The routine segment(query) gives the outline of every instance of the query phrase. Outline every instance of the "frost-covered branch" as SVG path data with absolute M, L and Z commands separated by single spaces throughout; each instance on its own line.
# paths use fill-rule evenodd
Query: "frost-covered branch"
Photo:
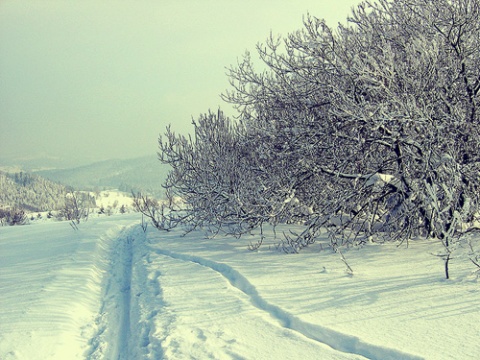
M 480 165 L 477 158 L 480 151 L 480 117 L 478 109 L 480 82 L 480 0 L 450 1 L 397 0 L 380 0 L 361 4 L 352 12 L 348 24 L 330 28 L 324 21 L 306 15 L 302 30 L 291 33 L 282 41 L 271 36 L 256 48 L 264 69 L 256 71 L 249 54 L 227 72 L 232 86 L 222 97 L 238 109 L 238 118 L 234 121 L 227 118 L 221 112 L 202 115 L 194 124 L 195 133 L 190 137 L 175 135 L 169 127 L 160 145 L 159 158 L 173 168 L 165 185 L 168 190 L 185 200 L 184 220 L 194 227 L 207 227 L 238 235 L 264 223 L 305 223 L 305 232 L 285 236 L 294 252 L 314 242 L 322 228 L 327 229 L 334 246 L 364 243 L 368 241 L 409 241 L 418 237 L 435 238 L 444 244 L 445 254 L 454 251 L 456 242 L 473 226 L 473 220 L 479 211 Z

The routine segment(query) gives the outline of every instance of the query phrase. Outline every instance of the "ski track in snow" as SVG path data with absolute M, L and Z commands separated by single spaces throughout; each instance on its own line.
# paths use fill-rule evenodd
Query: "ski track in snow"
M 131 293 L 134 240 L 135 226 L 130 226 L 124 228 L 112 241 L 112 248 L 110 252 L 110 266 L 106 273 L 105 286 L 100 311 L 97 318 L 97 322 L 98 330 L 96 335 L 90 340 L 91 350 L 87 358 L 92 360 L 101 359 L 119 359 L 117 360 L 129 359 L 129 355 L 131 312 Z
M 161 324 L 163 328 L 159 329 L 155 322 L 159 314 L 163 311 L 165 306 L 162 291 L 158 281 L 161 274 L 160 270 L 148 271 L 147 267 L 151 262 L 149 253 L 145 246 L 145 234 L 139 231 L 135 236 L 135 240 L 132 244 L 132 270 L 130 314 L 131 327 L 130 348 L 130 355 L 132 359 L 162 359 L 164 356 L 162 345 L 168 331 L 168 325 L 172 320 L 167 316 L 167 322 Z
M 162 307 L 163 302 L 161 289 L 158 284 L 158 279 L 161 275 L 159 270 L 150 275 L 145 266 L 149 263 L 149 256 L 144 244 L 145 235 L 137 224 L 124 228 L 117 236 L 111 239 L 112 243 L 109 257 L 110 265 L 105 274 L 103 292 L 100 311 L 97 317 L 97 332 L 90 342 L 90 353 L 86 356 L 88 360 L 110 359 L 114 360 L 147 359 L 163 359 L 162 339 L 154 321 L 159 312 L 158 306 Z M 156 304 L 157 308 L 152 308 L 152 304 Z
M 250 300 L 252 305 L 259 309 L 268 313 L 269 315 L 278 320 L 283 327 L 294 331 L 310 339 L 326 345 L 338 351 L 362 356 L 374 360 L 387 360 L 391 359 L 414 360 L 424 359 L 423 358 L 394 349 L 379 346 L 367 343 L 356 337 L 326 328 L 322 326 L 306 322 L 291 314 L 279 307 L 268 302 L 262 298 L 254 286 L 242 275 L 230 266 L 200 257 L 191 255 L 177 253 L 162 249 L 153 249 L 157 254 L 167 256 L 173 259 L 194 263 L 204 267 L 207 267 L 223 276 L 232 286 L 245 294 Z
M 134 241 L 131 237 L 127 237 L 124 245 L 123 256 L 123 272 L 120 283 L 121 285 L 121 294 L 119 307 L 120 311 L 120 325 L 117 346 L 117 354 L 116 358 L 120 360 L 127 359 L 126 357 L 129 353 L 130 324 L 131 298 L 132 272 L 132 242 Z
M 163 307 L 162 290 L 157 279 L 162 275 L 159 270 L 149 275 L 145 267 L 150 261 L 149 251 L 178 260 L 193 263 L 210 269 L 218 273 L 234 287 L 246 295 L 253 306 L 267 313 L 279 322 L 282 327 L 292 330 L 310 339 L 326 345 L 340 352 L 358 355 L 371 359 L 385 360 L 392 359 L 416 360 L 422 358 L 396 350 L 366 343 L 359 338 L 304 321 L 262 298 L 254 286 L 241 274 L 230 266 L 197 256 L 177 253 L 158 248 L 152 249 L 145 246 L 145 236 L 137 225 L 126 227 L 112 240 L 110 255 L 110 267 L 106 274 L 105 285 L 101 308 L 97 320 L 98 332 L 90 341 L 91 349 L 88 360 L 106 359 L 125 360 L 135 358 L 163 358 L 163 344 L 168 333 L 168 324 L 164 324 L 165 329 L 156 329 L 154 319 L 159 313 L 158 308 L 152 310 L 148 303 L 155 300 Z

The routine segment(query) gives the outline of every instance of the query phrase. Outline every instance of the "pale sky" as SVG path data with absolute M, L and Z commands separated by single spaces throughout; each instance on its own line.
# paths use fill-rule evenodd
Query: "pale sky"
M 44 155 L 72 158 L 72 164 L 78 159 L 102 160 L 112 158 L 130 158 L 156 153 L 158 136 L 170 122 L 179 133 L 191 132 L 191 118 L 220 107 L 231 113 L 231 107 L 220 99 L 220 94 L 229 88 L 226 67 L 237 63 L 247 49 L 254 53 L 256 44 L 265 40 L 270 33 L 285 35 L 302 27 L 302 16 L 308 12 L 314 16 L 326 19 L 328 24 L 336 26 L 338 21 L 344 21 L 359 0 L 162 0 L 150 1 L 0 0 L 0 158 L 24 157 Z

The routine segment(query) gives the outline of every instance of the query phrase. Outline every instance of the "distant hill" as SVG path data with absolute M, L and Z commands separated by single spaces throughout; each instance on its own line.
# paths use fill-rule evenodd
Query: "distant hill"
M 6 209 L 11 208 L 23 209 L 29 211 L 42 211 L 59 209 L 64 204 L 65 194 L 68 192 L 65 186 L 51 181 L 36 175 L 22 172 L 16 173 L 6 173 L 0 171 L 0 208 Z
M 22 171 L 25 172 L 31 172 L 43 170 L 59 169 L 68 168 L 86 165 L 93 163 L 95 160 L 84 159 L 80 160 L 80 159 L 65 158 L 41 153 L 26 157 L 0 157 L 0 171 L 13 173 Z
M 35 173 L 41 176 L 63 184 L 71 186 L 78 190 L 93 190 L 116 189 L 128 192 L 133 191 L 144 191 L 154 195 L 161 196 L 164 192 L 162 185 L 166 177 L 169 170 L 168 166 L 164 165 L 154 156 L 148 156 L 139 158 L 124 160 L 108 160 L 74 168 L 35 171 Z

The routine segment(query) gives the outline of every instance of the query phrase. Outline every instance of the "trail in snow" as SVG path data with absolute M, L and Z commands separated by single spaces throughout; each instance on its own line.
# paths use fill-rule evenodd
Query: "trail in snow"
M 146 235 L 141 231 L 139 226 L 128 226 L 111 238 L 110 250 L 106 255 L 110 262 L 103 281 L 104 287 L 100 309 L 97 319 L 97 331 L 90 341 L 91 349 L 87 357 L 90 360 L 109 359 L 114 360 L 175 358 L 195 354 L 203 358 L 222 359 L 226 357 L 242 359 L 241 351 L 236 345 L 237 337 L 231 337 L 231 332 L 228 327 L 232 326 L 229 313 L 219 322 L 214 320 L 206 329 L 202 322 L 206 319 L 200 311 L 193 316 L 194 322 L 190 323 L 190 314 L 181 312 L 185 305 L 166 303 L 163 297 L 162 280 L 162 267 L 168 257 L 177 262 L 184 259 L 174 254 L 166 257 L 146 245 Z M 203 264 L 208 271 L 216 269 L 221 276 L 212 279 L 211 290 L 224 288 L 228 291 L 223 279 L 227 278 L 233 283 L 241 281 L 234 286 L 248 295 L 254 294 L 254 289 L 243 290 L 248 281 L 229 267 L 202 259 L 188 262 L 182 261 L 178 263 L 187 264 L 196 263 Z M 248 299 L 238 299 L 238 295 L 227 293 L 216 300 L 223 304 L 230 303 L 240 311 L 249 307 Z M 250 333 L 253 325 L 258 327 L 258 319 L 249 316 L 248 325 L 241 328 Z M 195 299 L 198 294 L 190 293 L 200 289 L 186 288 L 187 299 Z M 206 269 L 199 281 L 209 281 L 210 277 Z M 208 298 L 218 292 L 214 290 L 210 292 L 199 292 Z M 171 286 L 175 284 L 170 282 L 166 290 L 171 295 Z M 188 272 L 185 268 L 180 275 L 188 277 Z M 281 329 L 276 322 L 271 322 L 274 328 Z M 193 306 L 187 305 L 190 311 L 195 311 Z M 295 328 L 283 325 L 287 329 L 295 330 Z M 220 330 L 209 331 L 212 326 Z M 219 311 L 214 307 L 207 311 Z M 299 340 L 289 339 L 292 344 Z M 344 359 L 348 357 L 339 356 L 334 358 Z M 265 311 L 265 306 L 256 306 Z M 229 270 L 234 272 L 229 275 Z M 222 330 L 228 333 L 224 335 Z
M 132 278 L 132 261 L 133 253 L 132 251 L 134 239 L 129 236 L 124 240 L 123 251 L 121 256 L 122 260 L 123 273 L 121 270 L 120 289 L 123 296 L 120 297 L 119 308 L 120 318 L 119 337 L 118 335 L 117 349 L 116 353 L 119 354 L 115 358 L 128 360 L 130 331 L 131 292 Z
M 295 331 L 308 338 L 321 343 L 325 344 L 338 351 L 362 356 L 374 360 L 386 360 L 390 359 L 417 360 L 423 358 L 394 349 L 388 348 L 366 343 L 357 337 L 342 333 L 314 324 L 308 323 L 291 314 L 279 307 L 268 302 L 261 297 L 254 286 L 242 275 L 230 266 L 200 257 L 191 255 L 177 253 L 162 249 L 157 249 L 153 250 L 158 254 L 179 260 L 194 263 L 209 268 L 223 276 L 231 285 L 248 296 L 253 306 L 261 310 L 266 312 L 279 321 L 282 326 L 288 329 Z
M 150 251 L 148 258 L 152 261 L 147 268 L 151 274 L 159 270 L 158 285 L 161 285 L 161 307 L 157 306 L 159 313 L 153 320 L 158 329 L 162 329 L 159 333 L 164 359 L 307 359 L 358 360 L 366 358 L 357 355 L 342 353 L 323 344 L 305 337 L 299 333 L 281 326 L 276 319 L 272 318 L 265 312 L 253 306 L 246 295 L 230 285 L 220 273 L 214 272 L 211 268 L 202 266 L 192 262 L 179 260 L 156 252 L 155 247 L 163 245 L 159 236 L 147 242 L 146 246 Z
M 111 265 L 107 273 L 106 286 L 99 318 L 99 331 L 92 341 L 92 351 L 89 359 L 94 360 L 103 358 L 123 360 L 141 356 L 162 356 L 163 352 L 162 348 L 168 335 L 168 326 L 173 320 L 167 320 L 163 324 L 163 332 L 156 330 L 154 318 L 159 314 L 158 306 L 166 307 L 161 300 L 161 290 L 158 280 L 161 274 L 158 269 L 149 280 L 146 266 L 149 261 L 148 251 L 145 247 L 145 234 L 140 232 L 138 226 L 130 226 L 123 230 L 114 242 L 110 256 Z M 326 345 L 340 352 L 358 355 L 373 359 L 401 359 L 411 360 L 420 358 L 397 350 L 366 343 L 359 338 L 304 321 L 262 298 L 254 286 L 240 273 L 228 265 L 196 256 L 177 253 L 161 249 L 153 249 L 155 253 L 179 260 L 197 264 L 217 272 L 233 286 L 248 296 L 252 305 L 273 317 L 285 328 L 292 330 L 310 339 Z M 151 302 L 156 302 L 157 309 L 153 310 Z
M 0 248 L 0 359 L 25 360 L 62 359 L 103 359 L 108 347 L 112 348 L 115 341 L 102 341 L 116 331 L 110 329 L 106 320 L 107 312 L 113 313 L 114 307 L 108 307 L 102 296 L 106 293 L 107 284 L 113 289 L 115 284 L 107 280 L 113 269 L 112 264 L 114 245 L 122 243 L 121 239 L 125 238 L 131 224 L 138 224 L 138 217 L 127 215 L 120 217 L 93 219 L 83 224 L 75 232 L 66 222 L 47 222 L 21 227 L 0 228 L 1 237 Z
M 117 360 L 129 359 L 129 345 L 131 321 L 131 296 L 133 255 L 133 251 L 136 231 L 136 225 L 126 227 L 120 232 L 116 238 L 111 239 L 112 243 L 109 257 L 110 263 L 109 267 L 105 274 L 104 285 L 105 289 L 102 295 L 100 312 L 97 318 L 98 331 L 90 341 L 91 349 L 88 359 L 113 359 Z
M 162 345 L 168 334 L 168 327 L 172 320 L 171 318 L 165 315 L 165 304 L 163 298 L 162 290 L 159 283 L 161 273 L 158 269 L 154 270 L 148 268 L 151 262 L 149 250 L 145 248 L 145 233 L 138 232 L 133 235 L 135 237 L 132 243 L 132 256 L 130 298 L 130 344 L 129 351 L 131 359 L 163 359 L 164 355 Z
M 91 360 L 110 359 L 114 360 L 147 359 L 163 359 L 163 352 L 161 344 L 166 335 L 162 335 L 156 325 L 155 320 L 162 308 L 161 289 L 158 284 L 159 271 L 149 272 L 146 268 L 149 262 L 148 252 L 144 245 L 145 235 L 139 226 L 135 224 L 124 228 L 116 237 L 111 239 L 111 249 L 108 256 L 110 264 L 108 269 L 105 273 L 104 286 L 100 309 L 97 319 L 97 326 L 98 330 L 94 337 L 90 340 L 91 350 L 87 358 Z

